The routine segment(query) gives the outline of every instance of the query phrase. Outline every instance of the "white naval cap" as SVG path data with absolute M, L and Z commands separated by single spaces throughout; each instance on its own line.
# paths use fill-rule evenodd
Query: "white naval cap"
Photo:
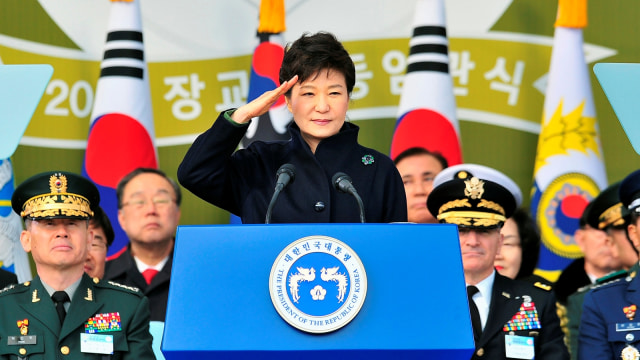
M 518 186 L 513 180 L 503 173 L 495 169 L 483 165 L 468 163 L 451 166 L 441 171 L 434 179 L 433 184 L 433 188 L 447 181 L 457 178 L 459 173 L 464 171 L 469 174 L 469 177 L 476 177 L 483 180 L 489 180 L 502 186 L 511 192 L 516 202 L 516 207 L 520 207 L 523 200 L 522 192 Z

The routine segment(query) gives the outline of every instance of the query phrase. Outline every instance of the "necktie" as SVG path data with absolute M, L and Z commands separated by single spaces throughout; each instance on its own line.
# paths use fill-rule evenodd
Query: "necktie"
M 482 328 L 481 321 L 478 309 L 476 304 L 474 300 L 472 299 L 473 295 L 479 292 L 479 289 L 475 286 L 471 285 L 467 286 L 467 290 L 469 306 L 470 313 L 475 342 L 477 343 L 480 338 L 482 332 Z
M 62 324 L 66 315 L 66 311 L 64 307 L 64 303 L 70 301 L 70 299 L 68 295 L 65 291 L 55 291 L 51 297 L 55 304 L 57 313 L 61 324 Z
M 151 268 L 149 268 L 142 272 L 142 274 L 147 284 L 150 284 L 152 280 L 159 271 L 155 269 Z

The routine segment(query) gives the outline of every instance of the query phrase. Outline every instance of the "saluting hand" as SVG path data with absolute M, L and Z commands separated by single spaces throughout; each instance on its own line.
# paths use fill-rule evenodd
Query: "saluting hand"
M 261 96 L 246 104 L 238 108 L 231 116 L 232 120 L 237 123 L 245 123 L 249 121 L 254 117 L 260 116 L 268 111 L 273 104 L 277 101 L 279 97 L 286 93 L 292 87 L 293 87 L 298 80 L 298 76 L 296 75 L 289 80 L 284 82 L 276 89 L 265 92 Z

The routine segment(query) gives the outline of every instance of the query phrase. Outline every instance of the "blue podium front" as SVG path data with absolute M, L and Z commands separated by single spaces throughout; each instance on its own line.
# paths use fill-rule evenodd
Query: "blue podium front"
M 182 226 L 178 228 L 162 349 L 167 359 L 328 359 L 469 359 L 474 349 L 457 229 L 455 225 L 401 224 L 284 224 L 280 225 L 236 225 Z M 304 331 L 289 324 L 276 308 L 280 301 L 272 301 L 272 269 L 285 252 L 292 244 L 309 237 L 335 239 L 347 245 L 358 257 L 366 274 L 366 294 L 355 317 L 340 329 L 321 333 Z M 294 246 L 293 251 L 305 251 L 304 246 Z M 322 320 L 329 324 L 334 318 Z M 327 272 L 322 267 L 322 277 Z

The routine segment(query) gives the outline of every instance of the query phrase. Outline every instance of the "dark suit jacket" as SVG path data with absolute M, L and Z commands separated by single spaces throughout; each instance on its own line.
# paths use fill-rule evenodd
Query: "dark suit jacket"
M 64 323 L 61 325 L 53 302 L 38 277 L 31 281 L 5 289 L 0 294 L 0 359 L 15 359 L 19 356 L 27 356 L 30 360 L 67 358 L 72 359 L 105 359 L 102 354 L 81 353 L 81 334 L 85 332 L 85 325 L 89 319 L 99 314 L 119 313 L 121 330 L 99 333 L 113 336 L 114 359 L 155 359 L 152 348 L 152 337 L 149 331 L 149 313 L 147 300 L 139 291 L 89 277 L 85 273 L 71 301 Z M 8 336 L 21 336 L 17 321 L 28 319 L 28 335 L 36 336 L 35 344 L 9 345 Z M 59 355 L 68 351 L 66 356 Z
M 144 295 L 149 299 L 149 303 L 152 321 L 165 321 L 171 272 L 172 268 L 173 252 L 169 255 L 169 259 L 163 268 L 153 279 L 151 284 L 147 285 L 146 281 L 138 269 L 129 248 L 115 259 L 106 262 L 105 269 L 104 279 L 114 281 L 118 283 L 139 288 Z
M 0 269 L 0 289 L 4 288 L 9 285 L 18 283 L 17 276 L 13 273 L 10 272 L 3 269 Z
M 534 337 L 535 358 L 547 360 L 565 360 L 570 358 L 563 341 L 563 334 L 560 328 L 559 321 L 556 313 L 555 298 L 552 292 L 536 287 L 532 284 L 511 279 L 503 276 L 496 272 L 493 287 L 488 319 L 480 339 L 476 345 L 476 350 L 472 358 L 477 360 L 484 359 L 506 359 L 505 344 L 505 335 L 510 333 L 503 330 L 504 325 L 510 321 L 518 312 L 524 300 L 524 296 L 529 296 L 534 304 L 537 311 L 541 327 L 537 329 L 519 330 L 513 331 L 513 335 Z
M 364 205 L 366 221 L 373 223 L 407 222 L 406 197 L 402 180 L 393 162 L 385 155 L 375 150 L 363 147 L 357 143 L 358 127 L 351 123 L 345 123 L 339 133 L 321 141 L 314 154 L 302 137 L 299 129 L 293 121 L 289 127 L 290 141 L 269 142 L 255 141 L 246 149 L 235 151 L 240 141 L 247 131 L 248 125 L 234 126 L 221 114 L 211 128 L 197 138 L 185 156 L 178 170 L 178 179 L 183 186 L 201 198 L 242 218 L 243 223 L 264 223 L 266 212 L 276 184 L 276 172 L 282 164 L 289 163 L 295 166 L 295 179 L 280 193 L 272 213 L 272 223 L 360 223 L 358 203 L 353 196 L 337 191 L 332 184 L 332 177 L 338 172 L 344 172 L 351 177 Z

